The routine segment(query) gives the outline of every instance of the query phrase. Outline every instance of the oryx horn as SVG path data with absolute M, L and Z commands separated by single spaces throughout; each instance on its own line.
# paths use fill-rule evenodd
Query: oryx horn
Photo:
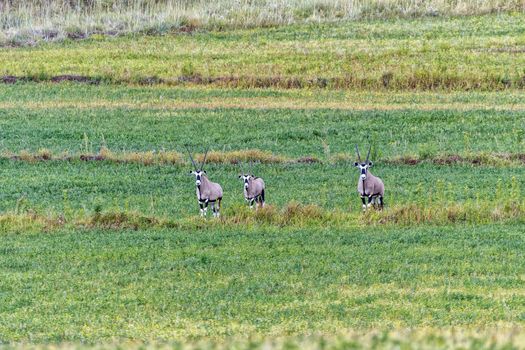
M 359 163 L 360 161 L 361 163 L 361 159 L 357 144 L 356 143 L 355 147 Z
M 203 167 L 205 163 L 207 155 L 209 150 L 209 146 L 208 146 L 205 153 L 204 154 L 203 160 L 202 162 L 199 170 L 203 170 Z
M 371 150 L 371 145 L 369 145 L 369 148 L 366 160 L 367 165 L 368 163 Z
M 189 155 L 191 161 L 193 165 L 195 170 L 198 170 L 194 160 L 189 149 L 188 145 L 185 145 L 186 148 Z

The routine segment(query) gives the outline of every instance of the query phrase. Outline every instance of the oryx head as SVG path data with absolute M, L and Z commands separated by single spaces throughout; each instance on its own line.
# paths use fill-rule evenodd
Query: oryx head
M 243 174 L 239 175 L 239 177 L 240 180 L 241 178 L 244 184 L 244 188 L 246 188 L 247 189 L 249 185 L 249 182 L 254 179 L 254 175 L 248 174 Z
M 367 177 L 368 171 L 369 168 L 373 166 L 373 164 L 369 159 L 371 149 L 371 145 L 369 148 L 366 160 L 365 162 L 362 162 L 359 152 L 357 144 L 355 146 L 358 159 L 358 161 L 354 163 L 355 167 L 359 168 L 360 172 L 360 179 L 364 181 Z
M 253 174 L 245 173 L 242 168 L 242 164 L 241 166 L 241 173 L 238 177 L 243 181 L 244 187 L 246 190 L 249 186 L 249 182 L 254 179 L 254 175 Z
M 203 169 L 204 163 L 205 165 L 206 158 L 209 148 L 209 146 L 207 149 L 204 155 L 204 157 L 202 163 L 198 167 L 194 160 L 188 147 L 189 146 L 186 146 L 190 159 L 195 170 L 191 170 L 189 173 L 194 175 L 196 179 L 195 184 L 197 187 L 201 185 L 202 181 L 202 176 L 206 175 L 206 171 Z

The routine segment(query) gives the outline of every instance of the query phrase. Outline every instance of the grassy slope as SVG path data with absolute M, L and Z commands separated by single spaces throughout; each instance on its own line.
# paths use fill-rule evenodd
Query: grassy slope
M 40 45 L 34 48 L 3 49 L 0 53 L 0 59 L 3 63 L 0 73 L 45 80 L 59 74 L 78 74 L 113 81 L 135 82 L 160 79 L 179 85 L 179 77 L 194 78 L 205 83 L 207 78 L 228 78 L 215 83 L 236 86 L 289 86 L 324 85 L 357 88 L 383 88 L 383 74 L 392 74 L 387 85 L 392 88 L 458 88 L 503 88 L 508 86 L 523 87 L 523 56 L 519 54 L 524 44 L 523 14 L 478 17 L 422 19 L 397 21 L 346 22 L 273 28 L 151 37 L 140 36 L 94 39 L 57 45 Z
M 0 330 L 3 340 L 60 341 L 102 341 L 117 338 L 154 339 L 172 339 L 179 336 L 224 336 L 240 334 L 301 334 L 316 330 L 336 334 L 347 328 L 364 329 L 371 327 L 430 327 L 511 325 L 521 323 L 525 309 L 522 270 L 524 242 L 518 226 L 485 226 L 474 230 L 464 227 L 337 231 L 333 230 L 240 230 L 184 232 L 160 231 L 117 232 L 87 231 L 29 235 L 19 234 L 2 235 L 0 265 L 5 274 L 1 281 Z

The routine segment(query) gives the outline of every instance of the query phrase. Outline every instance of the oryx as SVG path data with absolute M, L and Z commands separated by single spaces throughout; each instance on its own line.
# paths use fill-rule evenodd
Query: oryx
M 265 184 L 262 178 L 256 177 L 251 173 L 246 174 L 241 167 L 241 173 L 238 177 L 243 180 L 244 194 L 244 198 L 250 204 L 250 209 L 253 208 L 254 203 L 260 207 L 264 207 L 265 201 Z
M 211 203 L 212 212 L 214 217 L 220 217 L 220 209 L 223 193 L 221 186 L 218 184 L 210 181 L 207 176 L 206 172 L 203 168 L 209 148 L 205 152 L 203 160 L 199 168 L 197 166 L 188 147 L 186 146 L 189 156 L 194 168 L 194 170 L 189 173 L 195 175 L 196 180 L 195 182 L 197 199 L 200 206 L 200 216 L 206 216 L 207 212 L 208 203 Z
M 368 169 L 374 164 L 369 159 L 371 149 L 371 145 L 369 148 L 366 161 L 362 163 L 357 144 L 355 147 L 357 153 L 358 161 L 354 163 L 354 166 L 359 168 L 360 172 L 360 176 L 357 187 L 358 192 L 362 200 L 362 205 L 364 210 L 372 205 L 378 205 L 382 209 L 384 205 L 384 185 L 381 179 L 373 175 Z M 366 199 L 368 197 L 368 204 L 367 206 Z

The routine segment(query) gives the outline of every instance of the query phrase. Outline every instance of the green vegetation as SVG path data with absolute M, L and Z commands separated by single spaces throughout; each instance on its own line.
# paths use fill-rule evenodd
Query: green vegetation
M 374 342 L 387 348 L 407 341 L 411 336 L 396 337 L 401 328 L 415 328 L 413 344 L 455 346 L 446 330 L 453 326 L 466 333 L 463 343 L 490 346 L 494 341 L 468 335 L 468 328 L 522 327 L 522 228 L 525 206 L 520 188 L 524 187 L 523 146 L 521 93 L 366 93 L 337 91 L 227 90 L 63 84 L 18 84 L 0 87 L 4 158 L 0 159 L 0 229 L 2 236 L 0 260 L 3 270 L 0 334 L 3 342 L 77 342 L 119 344 L 127 340 L 200 342 L 208 347 L 248 346 L 243 335 L 253 338 L 253 347 L 269 343 L 278 348 L 301 342 L 362 345 Z M 192 178 L 187 176 L 188 162 L 181 159 L 185 142 L 198 147 L 202 141 L 219 151 L 208 166 L 210 176 L 221 183 L 225 191 L 222 221 L 198 219 Z M 387 210 L 362 214 L 355 189 L 357 175 L 351 165 L 353 143 L 367 144 L 367 135 L 374 146 L 375 173 L 387 183 Z M 268 208 L 258 213 L 247 212 L 237 175 L 240 166 L 230 163 L 245 153 L 227 153 L 250 148 L 252 157 L 277 157 L 253 167 L 268 182 Z M 467 157 L 513 155 L 514 161 L 438 163 L 448 153 Z M 116 152 L 104 160 L 81 161 L 80 155 L 107 155 Z M 343 103 L 350 97 L 354 104 L 332 110 L 323 105 Z M 162 153 L 171 154 L 171 162 L 149 161 Z M 502 346 L 516 342 L 511 336 L 494 343 Z M 313 332 L 325 334 L 318 339 L 300 338 Z M 269 103 L 267 110 L 249 103 Z M 372 336 L 391 329 L 394 335 Z M 256 133 L 246 126 L 258 121 Z M 364 335 L 348 336 L 347 329 Z M 61 157 L 63 151 L 74 158 Z
M 5 50 L 0 51 L 1 69 L 0 74 L 38 81 L 69 79 L 123 83 L 186 85 L 191 84 L 252 88 L 257 87 L 299 88 L 304 87 L 371 89 L 379 90 L 388 89 L 454 89 L 458 90 L 523 88 L 525 80 L 523 49 L 525 42 L 523 23 L 525 15 L 520 13 L 470 17 L 311 24 L 263 29 L 237 30 L 186 35 L 106 37 L 100 36 L 87 40 Z
M 358 348 L 479 348 L 506 349 L 525 344 L 518 334 L 524 327 L 523 267 L 525 202 L 522 189 L 525 185 L 524 29 L 521 2 L 476 1 L 415 1 L 327 2 L 321 14 L 318 0 L 300 3 L 313 6 L 312 15 L 299 13 L 298 1 L 281 2 L 280 19 L 248 23 L 232 19 L 247 8 L 260 9 L 264 2 L 243 2 L 220 23 L 214 22 L 215 10 L 188 20 L 187 12 L 203 4 L 188 2 L 171 25 L 153 33 L 172 33 L 160 36 L 129 34 L 154 23 L 147 12 L 176 3 L 126 2 L 144 10 L 144 17 L 112 33 L 79 25 L 80 36 L 98 32 L 85 40 L 69 40 L 1 50 L 0 99 L 0 342 L 18 348 L 76 347 L 80 346 L 195 349 L 296 348 L 331 349 Z M 199 158 L 207 145 L 212 148 L 206 168 L 211 179 L 223 185 L 224 197 L 221 220 L 200 218 L 184 145 L 189 143 Z M 358 175 L 353 166 L 355 143 L 363 149 L 372 144 L 373 173 L 385 180 L 387 208 L 363 213 L 356 189 Z M 34 2 L 50 10 L 30 23 L 64 14 L 64 24 L 80 15 L 101 19 L 111 6 L 116 11 L 124 2 L 59 2 Z M 249 211 L 243 199 L 239 162 L 248 162 L 267 185 L 267 208 Z M 4 23 L 26 5 L 13 0 L 0 17 L 0 27 L 15 33 L 30 21 L 20 17 L 16 28 Z M 452 17 L 448 14 L 500 12 L 476 17 Z M 377 20 L 326 21 L 352 16 Z M 172 30 L 184 27 L 190 33 L 174 35 Z M 59 27 L 53 40 L 68 32 Z M 418 18 L 436 11 L 436 18 Z M 278 27 L 283 21 L 294 25 Z
M 187 175 L 190 166 L 145 166 L 138 164 L 115 164 L 107 162 L 66 162 L 26 163 L 14 161 L 2 161 L 0 185 L 3 189 L 0 198 L 0 210 L 11 211 L 17 208 L 24 211 L 30 210 L 44 214 L 48 212 L 61 213 L 67 208 L 92 213 L 96 210 L 133 210 L 147 214 L 179 218 L 198 213 L 198 206 L 195 199 L 194 180 Z M 469 200 L 479 200 L 494 205 L 505 203 L 509 200 L 521 200 L 521 189 L 525 186 L 525 167 L 474 167 L 466 165 L 446 166 L 423 164 L 417 166 L 401 165 L 381 165 L 379 160 L 375 173 L 388 184 L 386 200 L 390 206 L 413 204 L 423 205 L 464 203 Z M 267 194 L 269 203 L 282 207 L 292 201 L 308 204 L 314 204 L 326 209 L 334 209 L 360 211 L 360 201 L 356 192 L 357 172 L 350 165 L 291 164 L 287 165 L 258 165 L 254 167 L 255 172 L 264 178 L 269 187 Z M 236 178 L 240 170 L 238 166 L 218 165 L 207 166 L 211 179 L 222 184 L 225 192 L 224 202 L 225 210 L 245 203 L 242 196 L 242 183 Z
M 353 153 L 354 143 L 366 143 L 368 136 L 375 149 L 374 158 L 378 160 L 406 156 L 429 158 L 442 154 L 500 153 L 525 154 L 525 120 L 522 109 L 514 110 L 513 104 L 521 104 L 523 93 L 510 94 L 497 102 L 498 94 L 479 94 L 421 94 L 403 95 L 384 98 L 382 93 L 359 96 L 357 104 L 370 105 L 368 110 L 337 110 L 325 108 L 315 108 L 316 101 L 325 97 L 311 91 L 310 109 L 287 108 L 285 104 L 274 108 L 248 108 L 246 104 L 256 99 L 267 101 L 271 107 L 273 101 L 286 99 L 291 104 L 300 105 L 309 95 L 269 90 L 253 92 L 253 98 L 247 90 L 191 90 L 160 88 L 119 88 L 112 90 L 112 86 L 94 86 L 21 84 L 1 87 L 0 104 L 4 107 L 1 111 L 2 149 L 17 152 L 24 149 L 34 153 L 43 148 L 58 154 L 65 151 L 76 153 L 97 153 L 103 145 L 114 151 L 184 151 L 184 144 L 210 144 L 215 151 L 258 149 L 293 158 L 312 156 L 323 159 L 342 153 Z M 219 99 L 228 101 L 248 98 L 244 108 L 220 106 L 216 108 L 200 107 L 192 102 L 205 104 Z M 463 104 L 465 110 L 458 110 L 453 106 L 444 110 L 432 110 L 434 106 L 448 100 L 455 104 Z M 354 99 L 353 94 L 335 93 L 326 97 L 336 105 L 341 100 Z M 370 110 L 382 98 L 382 104 L 403 104 L 401 109 Z M 172 103 L 182 102 L 179 108 L 172 108 L 164 103 Z
M 159 230 L 151 231 L 66 231 L 49 234 L 4 234 L 0 246 L 2 253 L 0 263 L 5 274 L 0 283 L 2 294 L 0 332 L 4 341 L 58 342 L 63 341 L 97 342 L 118 339 L 172 339 L 182 337 L 220 337 L 244 334 L 265 335 L 306 334 L 313 331 L 336 334 L 347 329 L 389 328 L 394 327 L 508 326 L 521 323 L 524 313 L 522 252 L 525 248 L 520 226 L 479 226 L 475 231 L 468 227 L 451 227 L 403 229 L 355 229 L 350 231 L 333 229 L 238 229 L 186 231 Z

